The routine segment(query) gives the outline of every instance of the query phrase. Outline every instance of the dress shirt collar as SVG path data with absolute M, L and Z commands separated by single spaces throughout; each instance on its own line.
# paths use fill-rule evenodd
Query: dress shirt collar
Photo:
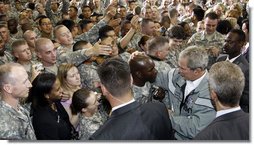
M 232 61 L 234 61 L 242 54 L 239 54 L 239 55 L 231 59 L 230 60 L 228 55 L 227 57 L 226 61 L 227 60 L 232 63 L 234 62 Z
M 134 102 L 135 100 L 133 98 L 132 100 L 123 104 L 113 107 L 111 112 L 113 112 L 113 111 L 125 106 L 129 104 Z
M 186 97 L 191 91 L 197 88 L 200 83 L 206 75 L 207 73 L 207 69 L 204 74 L 199 78 L 193 81 L 189 81 L 189 80 L 186 81 L 185 94 L 184 96 Z
M 216 118 L 225 114 L 226 114 L 240 110 L 241 110 L 240 106 L 237 107 L 224 110 L 217 111 L 216 116 Z

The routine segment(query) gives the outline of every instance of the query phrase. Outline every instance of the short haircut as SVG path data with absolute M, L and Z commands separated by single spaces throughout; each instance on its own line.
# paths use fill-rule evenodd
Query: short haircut
M 89 97 L 91 92 L 86 88 L 80 88 L 82 89 L 77 89 L 79 90 L 75 91 L 72 97 L 72 104 L 70 106 L 72 114 L 76 114 L 80 112 L 81 112 L 82 109 L 88 107 L 89 103 L 88 105 L 87 100 Z
M 142 27 L 146 26 L 149 22 L 153 22 L 154 21 L 148 18 L 143 18 L 141 22 L 141 27 Z
M 246 37 L 244 32 L 240 29 L 232 29 L 230 32 L 238 35 L 238 41 L 241 42 L 245 42 L 246 41 Z
M 65 25 L 61 24 L 59 25 L 58 25 L 54 28 L 53 32 L 55 39 L 56 37 L 56 33 L 60 28 L 65 27 L 67 27 Z
M 217 14 L 214 12 L 210 12 L 206 14 L 205 17 L 206 18 L 208 18 L 212 20 L 215 20 L 219 18 Z
M 103 40 L 104 39 L 108 37 L 107 33 L 110 31 L 114 31 L 114 28 L 108 25 L 106 25 L 102 27 L 99 29 L 99 39 Z
M 217 27 L 216 26 L 216 31 L 217 31 L 222 34 L 224 35 L 228 34 L 228 33 L 232 28 L 232 27 L 231 23 L 227 20 L 221 20 L 220 22 L 219 20 Z
M 198 46 L 190 46 L 188 47 L 182 51 L 181 51 L 179 55 L 179 59 L 184 58 L 186 58 L 188 63 L 187 66 L 189 68 L 192 70 L 194 70 L 198 68 L 203 69 L 201 70 L 205 70 L 207 68 L 208 62 L 208 54 L 206 49 L 202 47 Z
M 106 60 L 98 67 L 97 72 L 101 82 L 105 87 L 114 97 L 118 97 L 119 98 L 127 93 L 131 90 L 131 76 L 130 69 L 128 63 L 123 60 L 119 58 L 109 58 Z
M 82 30 L 84 28 L 88 25 L 86 24 L 93 23 L 91 20 L 87 19 L 84 19 L 80 21 L 79 20 L 79 25 Z
M 47 19 L 51 20 L 46 16 L 42 16 L 39 20 L 39 22 L 38 20 L 40 27 L 42 25 L 42 21 L 43 19 Z
M 162 46 L 164 46 L 164 45 L 169 43 L 169 40 L 166 38 L 162 36 L 157 36 L 159 37 L 155 37 L 147 41 L 148 51 L 150 52 L 157 51 L 161 50 Z
M 204 17 L 205 13 L 205 11 L 200 7 L 195 7 L 193 10 L 193 12 L 196 17 L 198 21 L 202 21 Z
M 3 87 L 3 85 L 7 83 L 11 83 L 11 84 L 15 83 L 15 77 L 14 79 L 12 74 L 16 72 L 13 72 L 13 68 L 16 67 L 23 67 L 23 66 L 17 63 L 5 63 L 7 64 L 0 65 L 0 91 L 2 91 Z
M 73 46 L 73 51 L 77 51 L 83 49 L 83 46 L 87 44 L 88 44 L 88 42 L 84 40 L 79 40 L 81 41 L 77 41 Z
M 63 20 L 58 22 L 57 25 L 63 25 L 67 27 L 71 32 L 73 29 L 76 25 L 74 21 L 70 19 L 65 19 Z
M 74 12 L 78 12 L 78 10 L 76 6 L 71 6 L 68 8 L 72 8 L 76 11 Z
M 213 64 L 209 71 L 209 80 L 210 88 L 215 91 L 219 101 L 224 105 L 227 106 L 234 107 L 239 104 L 242 93 L 244 88 L 245 82 L 245 78 L 243 73 L 239 66 L 230 62 L 224 61 L 223 61 Z
M 174 39 L 172 38 L 181 39 L 185 39 L 185 33 L 183 27 L 179 25 L 178 25 L 171 27 L 168 31 L 167 33 L 169 38 Z
M 22 45 L 26 45 L 27 44 L 26 40 L 22 39 L 18 39 L 14 41 L 13 42 L 11 45 L 12 51 L 14 52 L 18 47 Z

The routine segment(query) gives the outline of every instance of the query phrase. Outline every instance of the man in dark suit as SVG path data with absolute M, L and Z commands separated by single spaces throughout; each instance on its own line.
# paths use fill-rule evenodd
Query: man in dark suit
M 90 138 L 96 140 L 167 140 L 174 139 L 172 127 L 170 122 L 168 113 L 165 105 L 159 102 L 140 104 L 133 99 L 132 90 L 131 92 L 132 84 L 132 79 L 129 66 L 126 62 L 120 59 L 116 58 L 110 58 L 100 65 L 97 71 L 101 82 L 101 87 L 103 94 L 109 102 L 112 107 L 112 111 L 111 115 L 104 125 L 99 128 Z
M 242 48 L 245 43 L 245 35 L 243 31 L 238 29 L 233 29 L 227 34 L 223 48 L 223 52 L 226 53 L 221 55 L 217 58 L 217 62 L 219 61 L 223 61 L 227 60 L 233 63 L 238 65 L 241 69 L 244 74 L 245 78 L 245 85 L 244 90 L 241 97 L 240 104 L 240 105 L 243 110 L 244 111 L 248 113 L 249 111 L 249 64 L 248 62 L 241 53 Z
M 211 100 L 217 111 L 216 115 L 216 119 L 214 120 L 203 130 L 193 139 L 196 140 L 249 140 L 249 114 L 242 111 L 239 105 L 241 95 L 244 88 L 244 76 L 240 68 L 235 64 L 231 63 L 227 61 L 221 61 L 223 62 L 218 62 L 213 65 L 210 70 L 209 75 L 209 80 L 211 95 Z

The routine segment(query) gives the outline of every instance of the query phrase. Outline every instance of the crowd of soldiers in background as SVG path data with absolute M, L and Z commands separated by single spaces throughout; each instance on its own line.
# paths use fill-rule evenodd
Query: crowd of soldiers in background
M 111 113 L 111 107 L 101 94 L 99 77 L 97 73 L 97 67 L 109 58 L 118 57 L 129 63 L 130 57 L 138 51 L 143 53 L 151 58 L 157 71 L 168 71 L 179 67 L 178 59 L 181 52 L 190 46 L 196 46 L 204 48 L 208 55 L 208 64 L 204 69 L 209 70 L 214 63 L 218 61 L 219 56 L 226 54 L 225 60 L 230 60 L 241 55 L 245 58 L 244 65 L 240 66 L 245 76 L 245 86 L 240 103 L 241 108 L 248 113 L 249 109 L 249 27 L 248 0 L 4 0 L 0 0 L 0 66 L 11 63 L 17 63 L 23 66 L 27 73 L 27 81 L 30 81 L 28 98 L 15 96 L 19 101 L 18 103 L 22 109 L 18 109 L 21 114 L 13 113 L 23 119 L 23 123 L 7 122 L 0 121 L 0 139 L 24 139 L 28 140 L 41 139 L 76 139 L 87 140 L 107 119 Z M 153 84 L 154 78 L 146 77 L 144 82 L 140 83 L 139 76 L 133 73 L 133 93 L 135 100 L 141 103 L 145 103 L 153 101 L 159 101 L 164 103 L 168 109 L 172 110 L 174 104 L 170 98 L 170 94 L 165 90 L 163 97 L 157 96 L 153 93 L 162 89 Z M 56 120 L 59 124 L 59 117 L 61 113 L 64 123 L 59 128 L 53 129 L 42 123 L 45 118 L 50 120 L 47 115 L 43 116 L 40 104 L 48 107 L 56 111 Z M 176 134 L 175 139 L 193 139 L 200 130 L 191 133 L 187 131 L 179 132 L 172 122 Z M 95 100 L 82 101 L 82 94 L 95 97 L 101 96 L 100 103 Z M 8 106 L 1 101 L 0 107 L 1 118 L 4 118 L 4 108 L 8 110 Z M 43 98 L 53 94 L 54 97 L 49 101 L 34 98 L 35 96 Z M 95 106 L 85 110 L 82 106 L 84 102 Z M 240 38 L 244 33 L 244 40 L 229 36 L 229 32 L 235 34 Z M 58 97 L 61 101 L 57 103 L 53 101 Z M 26 115 L 32 118 L 32 122 L 27 120 Z M 43 81 L 53 84 L 42 85 Z M 10 131 L 11 126 L 18 129 Z M 1 90 L 1 99 L 5 95 Z M 25 74 L 18 77 L 26 78 Z M 210 123 L 210 119 L 203 128 Z M 238 44 L 232 44 L 235 40 Z M 230 47 L 236 48 L 230 51 Z M 189 114 L 194 112 L 185 111 Z M 10 108 L 9 112 L 14 112 Z M 58 129 L 61 127 L 66 129 Z

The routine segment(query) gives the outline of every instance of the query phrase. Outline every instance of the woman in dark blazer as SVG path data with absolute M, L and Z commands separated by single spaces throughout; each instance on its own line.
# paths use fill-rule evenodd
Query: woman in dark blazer
M 28 101 L 26 102 L 31 102 L 31 111 L 32 121 L 35 132 L 37 139 L 42 140 L 68 140 L 72 139 L 71 130 L 72 132 L 73 127 L 70 122 L 69 119 L 68 115 L 64 108 L 60 102 L 61 98 L 62 90 L 60 87 L 60 83 L 56 76 L 54 74 L 48 73 L 43 73 L 38 75 L 32 83 L 32 87 L 29 94 Z

